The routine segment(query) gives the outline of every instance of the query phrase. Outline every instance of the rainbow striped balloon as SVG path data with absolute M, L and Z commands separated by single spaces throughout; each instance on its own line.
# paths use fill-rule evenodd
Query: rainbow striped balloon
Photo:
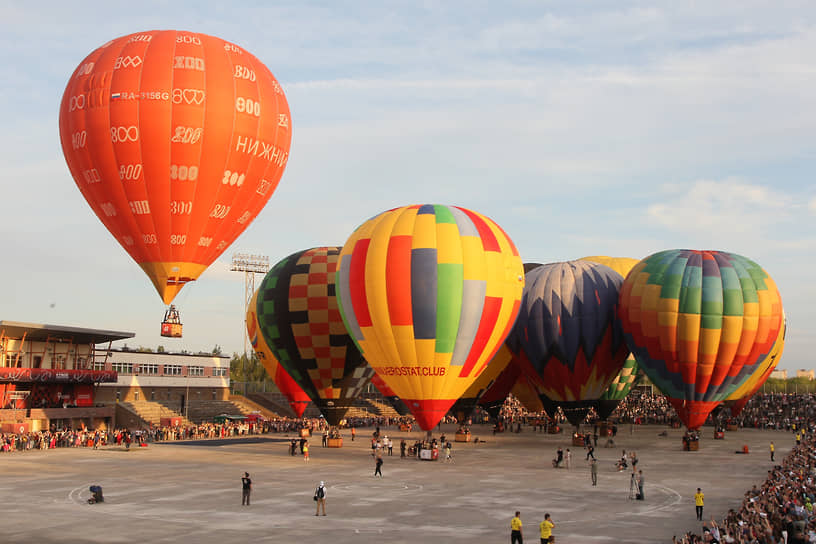
M 770 352 L 757 367 L 757 369 L 751 377 L 741 386 L 725 399 L 724 404 L 730 408 L 732 416 L 735 417 L 739 414 L 747 403 L 760 389 L 777 366 L 784 350 L 786 327 L 786 321 L 783 314 L 783 326 L 780 330 L 776 341 Z
M 773 280 L 758 264 L 742 256 L 726 252 L 677 249 L 658 252 L 640 261 L 628 275 L 621 289 L 620 313 L 627 344 L 648 377 L 669 398 L 682 421 L 692 430 L 700 427 L 711 410 L 739 387 L 757 370 L 757 365 L 770 353 L 782 326 L 782 306 L 780 294 Z
M 516 318 L 524 282 L 521 259 L 512 241 L 496 223 L 481 214 L 459 207 L 439 205 L 412 205 L 386 211 L 367 221 L 352 234 L 341 251 L 337 279 L 339 305 L 349 333 L 373 369 L 407 405 L 423 429 L 431 429 L 483 371 L 503 342 Z

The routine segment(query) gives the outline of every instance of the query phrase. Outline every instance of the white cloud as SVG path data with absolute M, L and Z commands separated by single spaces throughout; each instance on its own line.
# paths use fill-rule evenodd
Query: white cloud
M 700 180 L 685 184 L 667 184 L 663 186 L 664 200 L 647 206 L 647 216 L 651 222 L 673 230 L 677 229 L 688 231 L 734 230 L 743 226 L 753 232 L 770 223 L 778 222 L 780 217 L 791 213 L 795 206 L 795 197 L 764 186 L 749 183 L 737 178 L 729 178 L 721 181 L 711 180 Z

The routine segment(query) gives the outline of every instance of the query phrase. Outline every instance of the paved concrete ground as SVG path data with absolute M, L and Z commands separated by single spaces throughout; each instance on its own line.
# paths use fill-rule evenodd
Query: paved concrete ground
M 692 497 L 696 487 L 702 487 L 706 497 L 705 516 L 722 518 L 727 509 L 738 505 L 745 490 L 763 481 L 769 467 L 768 443 L 775 441 L 778 461 L 788 452 L 794 440 L 788 432 L 745 430 L 727 433 L 725 440 L 712 440 L 710 427 L 705 429 L 699 452 L 681 452 L 680 430 L 668 430 L 669 437 L 657 436 L 666 427 L 644 426 L 630 434 L 628 426 L 621 429 L 615 449 L 596 449 L 600 464 L 598 487 L 592 488 L 583 450 L 569 445 L 569 436 L 531 433 L 492 435 L 489 427 L 474 426 L 474 434 L 488 443 L 454 443 L 455 464 L 400 459 L 397 446 L 394 457 L 385 457 L 383 479 L 374 479 L 368 429 L 361 429 L 354 443 L 346 432 L 344 449 L 321 449 L 319 437 L 311 439 L 311 462 L 288 455 L 284 435 L 266 435 L 259 440 L 158 444 L 146 448 L 70 449 L 0 455 L 0 492 L 4 498 L 0 542 L 180 543 L 281 542 L 381 543 L 454 542 L 484 543 L 509 541 L 509 522 L 515 510 L 521 510 L 527 542 L 538 542 L 537 526 L 546 511 L 553 515 L 558 543 L 670 543 L 672 535 L 698 529 Z M 614 463 L 623 448 L 637 451 L 645 479 L 645 501 L 628 501 L 630 474 L 615 472 Z M 314 517 L 313 492 L 318 480 L 327 481 L 327 517 Z M 573 450 L 573 469 L 552 469 L 551 462 L 559 445 Z M 251 507 L 241 507 L 240 476 L 249 470 L 254 483 Z M 89 485 L 103 485 L 105 504 L 87 505 Z M 420 435 L 382 429 L 398 443 L 400 438 Z M 745 443 L 751 448 L 748 456 L 733 453 Z M 454 426 L 442 428 L 452 437 Z

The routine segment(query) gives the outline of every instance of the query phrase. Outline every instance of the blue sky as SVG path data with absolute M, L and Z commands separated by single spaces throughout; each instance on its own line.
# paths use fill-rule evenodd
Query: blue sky
M 720 1 L 715 3 L 575 2 L 49 2 L 33 4 L 0 0 L 0 119 L 0 164 L 3 170 L 0 227 L 3 243 L 1 319 L 135 331 L 134 345 L 198 351 L 221 345 L 227 353 L 243 351 L 243 275 L 228 270 L 234 252 L 265 253 L 273 263 L 298 250 L 321 245 L 341 245 L 359 223 L 387 208 L 414 203 L 444 203 L 468 207 L 492 217 L 513 237 L 525 261 L 550 262 L 597 254 L 640 258 L 664 248 L 720 249 L 740 253 L 760 263 L 778 282 L 789 321 L 788 342 L 779 368 L 815 368 L 816 285 L 811 272 L 816 266 L 816 107 L 816 64 L 816 8 L 809 2 Z M 61 153 L 57 117 L 62 92 L 72 71 L 89 52 L 114 37 L 150 29 L 183 29 L 215 35 L 243 46 L 265 63 L 281 82 L 291 107 L 294 133 L 289 164 L 275 194 L 253 224 L 196 283 L 188 285 L 177 298 L 186 330 L 182 340 L 161 339 L 158 326 L 165 309 L 146 276 L 97 220 L 75 186 Z

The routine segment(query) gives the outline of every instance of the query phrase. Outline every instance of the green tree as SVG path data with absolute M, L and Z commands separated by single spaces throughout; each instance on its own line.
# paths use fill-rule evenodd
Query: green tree
M 244 355 L 234 354 L 230 362 L 230 377 L 233 382 L 255 382 L 259 383 L 264 382 L 271 381 L 269 376 L 265 368 L 254 352 L 249 355 Z
M 165 353 L 165 349 L 164 346 L 160 345 L 159 345 L 156 350 L 157 353 Z

